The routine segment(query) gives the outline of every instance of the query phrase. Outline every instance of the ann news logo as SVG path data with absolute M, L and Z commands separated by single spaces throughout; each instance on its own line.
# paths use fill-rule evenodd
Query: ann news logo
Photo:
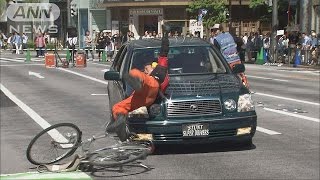
M 41 24 L 45 24 L 42 22 L 50 22 L 46 24 L 52 24 L 50 25 L 38 25 L 35 27 L 33 27 L 35 31 L 40 30 L 43 32 L 44 29 L 47 29 L 52 32 L 50 33 L 54 33 L 58 32 L 57 26 L 53 24 L 54 21 L 58 19 L 60 15 L 60 11 L 59 7 L 55 4 L 51 3 L 13 3 L 15 4 L 10 4 L 7 9 L 7 18 L 14 22 L 38 22 Z M 21 31 L 21 27 L 23 32 L 27 33 L 29 33 L 24 31 L 31 31 L 32 33 L 32 30 L 28 30 L 32 27 L 29 25 L 18 25 L 18 24 L 14 27 L 10 27 L 10 29 L 14 29 L 20 31 Z

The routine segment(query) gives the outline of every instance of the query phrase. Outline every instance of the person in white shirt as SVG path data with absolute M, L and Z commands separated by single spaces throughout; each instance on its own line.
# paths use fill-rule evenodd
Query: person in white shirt
M 92 38 L 89 31 L 86 31 L 86 34 L 84 38 L 85 45 L 86 59 L 89 59 L 89 55 L 88 52 L 89 50 L 92 57 L 92 62 L 94 58 L 94 56 L 92 48 Z
M 142 39 L 147 39 L 151 38 L 149 33 L 147 32 L 149 31 L 145 31 L 144 36 L 142 36 Z
M 27 45 L 28 37 L 24 32 L 22 35 L 22 54 L 24 50 L 27 50 Z
M 247 44 L 248 36 L 246 32 L 245 34 L 242 38 L 245 46 Z
M 77 43 L 77 37 L 68 37 L 67 40 L 69 52 L 70 52 L 72 56 L 70 60 L 68 60 L 74 62 L 74 57 L 76 52 L 75 47 L 75 46 Z

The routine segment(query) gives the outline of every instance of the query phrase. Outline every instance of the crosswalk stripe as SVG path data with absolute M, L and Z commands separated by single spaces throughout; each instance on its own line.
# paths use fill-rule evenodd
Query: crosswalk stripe
M 17 58 L 13 59 L 9 58 L 5 58 L 1 57 L 0 60 L 6 61 L 7 62 L 11 62 L 9 61 L 14 62 L 25 62 L 25 58 Z M 45 60 L 43 59 L 38 59 L 34 58 L 30 60 L 33 62 L 41 62 Z
M 44 58 L 31 58 L 31 61 L 44 61 Z M 26 58 L 15 58 L 17 59 L 26 60 Z
M 0 60 L 5 60 L 15 62 L 25 62 L 22 60 L 13 59 L 5 58 L 1 57 Z

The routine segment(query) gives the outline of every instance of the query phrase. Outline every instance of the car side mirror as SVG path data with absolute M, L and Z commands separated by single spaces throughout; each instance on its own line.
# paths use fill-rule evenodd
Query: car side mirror
M 104 73 L 104 79 L 107 80 L 112 80 L 119 81 L 120 80 L 120 76 L 119 72 L 115 71 L 108 71 Z
M 233 68 L 232 67 L 232 72 L 236 74 L 245 72 L 245 68 L 244 64 L 235 64 Z

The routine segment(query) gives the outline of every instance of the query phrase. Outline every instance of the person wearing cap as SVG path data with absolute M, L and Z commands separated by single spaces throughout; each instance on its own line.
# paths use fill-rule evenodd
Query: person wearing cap
M 143 72 L 137 69 L 131 69 L 129 74 L 124 75 L 124 79 L 135 91 L 127 98 L 119 102 L 113 106 L 112 110 L 112 114 L 113 118 L 107 125 L 106 130 L 109 133 L 115 132 L 118 136 L 121 141 L 124 141 L 128 138 L 129 134 L 126 127 L 126 120 L 128 113 L 134 110 L 144 106 L 148 107 L 148 106 L 152 105 L 158 96 L 159 91 L 164 93 L 169 83 L 169 77 L 167 72 L 168 64 L 168 60 L 167 56 L 169 51 L 168 27 L 164 27 L 166 30 L 162 39 L 160 53 L 157 62 L 150 62 L 145 64 Z

